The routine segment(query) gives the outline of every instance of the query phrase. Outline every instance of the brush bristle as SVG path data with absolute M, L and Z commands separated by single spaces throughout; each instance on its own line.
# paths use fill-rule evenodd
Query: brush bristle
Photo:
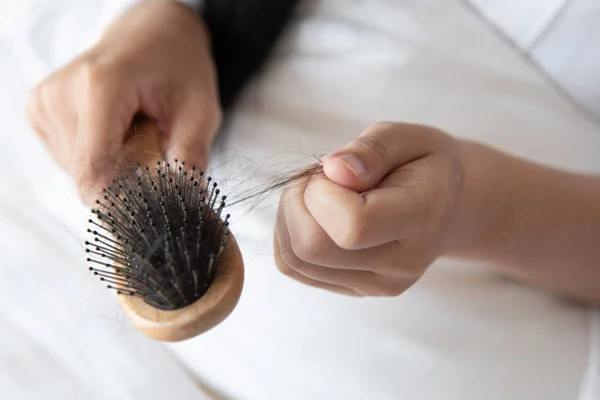
M 204 295 L 213 281 L 220 256 L 226 243 L 229 214 L 222 219 L 226 196 L 219 197 L 220 191 L 210 177 L 204 180 L 202 172 L 197 173 L 194 168 L 187 170 L 184 163 L 175 162 L 174 167 L 162 161 L 152 168 L 136 166 L 133 174 L 124 174 L 118 178 L 104 191 L 102 200 L 98 200 L 96 209 L 92 210 L 95 218 L 89 220 L 92 239 L 86 242 L 90 270 L 120 294 L 140 297 L 148 304 L 161 310 L 176 310 L 192 304 Z

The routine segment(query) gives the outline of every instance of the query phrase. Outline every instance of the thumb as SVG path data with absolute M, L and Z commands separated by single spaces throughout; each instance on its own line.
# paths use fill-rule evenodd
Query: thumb
M 206 104 L 206 100 L 189 101 L 180 108 L 175 115 L 171 127 L 171 131 L 166 144 L 166 157 L 171 163 L 175 160 L 184 161 L 189 167 L 193 166 L 201 170 L 205 170 L 207 166 L 212 141 L 221 122 L 221 113 L 218 106 L 213 107 Z
M 371 189 L 377 185 L 387 174 L 403 165 L 429 155 L 434 149 L 434 141 L 431 134 L 434 130 L 426 126 L 410 124 L 382 122 L 372 125 L 363 132 L 361 136 L 344 147 L 328 156 L 324 161 L 323 166 L 324 172 L 328 179 L 342 186 L 360 193 Z

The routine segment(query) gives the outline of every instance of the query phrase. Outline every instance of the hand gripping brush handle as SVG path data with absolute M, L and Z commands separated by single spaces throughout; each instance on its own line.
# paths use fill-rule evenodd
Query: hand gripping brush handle
M 155 123 L 144 118 L 132 125 L 127 144 L 128 156 L 135 166 L 115 179 L 103 192 L 96 204 L 88 231 L 92 236 L 86 243 L 90 270 L 116 292 L 122 308 L 135 327 L 152 339 L 171 342 L 186 340 L 211 329 L 227 318 L 237 305 L 243 287 L 244 275 L 243 259 L 235 239 L 228 229 L 228 216 L 221 215 L 227 197 L 221 196 L 216 183 L 194 168 L 187 169 L 184 162 L 167 163 L 163 157 L 161 136 Z

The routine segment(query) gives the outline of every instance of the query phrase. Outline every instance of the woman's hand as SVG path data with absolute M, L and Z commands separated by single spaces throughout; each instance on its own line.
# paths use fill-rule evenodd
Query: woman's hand
M 464 202 L 464 173 L 459 142 L 443 132 L 424 126 L 396 123 L 379 123 L 368 128 L 358 139 L 326 158 L 323 165 L 324 173 L 295 183 L 286 189 L 280 201 L 275 236 L 275 257 L 277 266 L 284 274 L 307 284 L 354 296 L 397 296 L 411 286 L 437 257 L 455 245 L 461 235 L 455 235 L 455 224 Z
M 275 258 L 279 269 L 285 274 L 307 284 L 350 295 L 391 296 L 399 295 L 413 284 L 438 256 L 448 256 L 490 263 L 506 274 L 526 282 L 596 305 L 600 305 L 600 254 L 598 247 L 600 228 L 600 177 L 563 171 L 518 158 L 481 144 L 457 139 L 435 129 L 423 126 L 395 123 L 380 123 L 369 128 L 355 141 L 324 160 L 324 173 L 295 183 L 285 190 L 279 206 L 275 239 Z
M 199 168 L 205 168 L 213 138 L 221 122 L 221 116 L 214 68 L 210 53 L 208 35 L 202 21 L 186 7 L 174 1 L 153 1 L 143 3 L 125 12 L 105 33 L 98 44 L 40 83 L 31 94 L 28 107 L 28 119 L 59 164 L 72 175 L 84 197 L 87 192 L 96 192 L 114 177 L 119 158 L 124 154 L 124 136 L 134 117 L 138 113 L 155 120 L 164 135 L 165 151 L 168 158 L 183 160 Z

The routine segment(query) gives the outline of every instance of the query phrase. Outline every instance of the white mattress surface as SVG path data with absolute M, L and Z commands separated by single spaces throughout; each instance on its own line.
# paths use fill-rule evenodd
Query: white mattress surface
M 68 178 L 55 166 L 24 121 L 26 96 L 33 84 L 93 41 L 104 25 L 125 5 L 126 1 L 28 0 L 17 5 L 0 1 L 0 115 L 4 124 L 0 134 L 0 288 L 0 395 L 8 399 L 210 399 L 196 386 L 197 379 L 232 400 L 365 400 L 413 400 L 600 399 L 600 331 L 598 314 L 498 276 L 484 267 L 440 260 L 413 289 L 396 299 L 350 299 L 308 288 L 281 276 L 274 266 L 271 244 L 276 195 L 253 208 L 243 204 L 232 209 L 232 229 L 242 246 L 247 270 L 246 286 L 238 308 L 227 321 L 209 333 L 184 343 L 166 346 L 147 339 L 132 329 L 110 293 L 89 275 L 79 237 L 85 230 L 87 217 Z M 298 21 L 280 46 L 268 71 L 248 90 L 228 131 L 213 152 L 212 169 L 234 196 L 282 170 L 281 161 L 298 166 L 314 155 L 336 149 L 358 135 L 370 123 L 380 120 L 408 120 L 437 125 L 459 136 L 479 139 L 520 155 L 567 168 L 600 173 L 600 132 L 588 118 L 551 88 L 544 79 L 459 1 L 324 0 L 307 2 Z

